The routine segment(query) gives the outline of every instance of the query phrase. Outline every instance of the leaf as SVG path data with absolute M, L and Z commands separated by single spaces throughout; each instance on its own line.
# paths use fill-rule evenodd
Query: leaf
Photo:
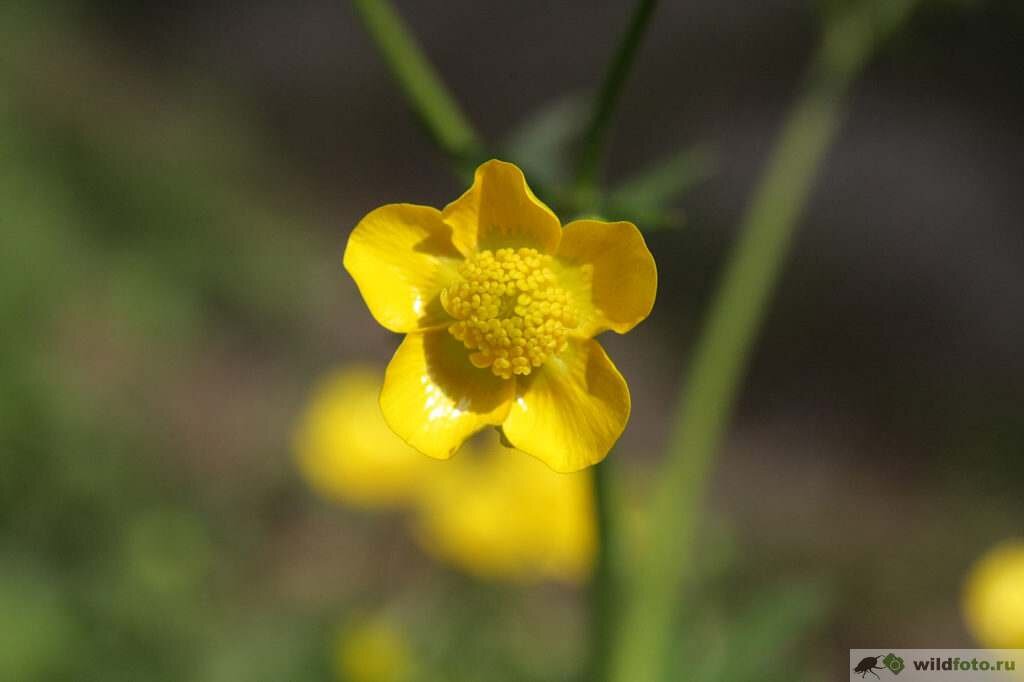
M 649 230 L 681 223 L 681 214 L 673 215 L 671 203 L 686 191 L 713 174 L 715 163 L 714 153 L 707 147 L 699 145 L 677 153 L 669 158 L 650 167 L 612 190 L 606 202 L 605 212 L 609 214 L 629 216 Z
M 531 183 L 551 187 L 564 184 L 570 175 L 571 161 L 571 152 L 585 125 L 588 112 L 586 100 L 581 94 L 570 94 L 551 101 L 534 111 L 510 133 L 501 148 L 508 158 L 523 169 Z

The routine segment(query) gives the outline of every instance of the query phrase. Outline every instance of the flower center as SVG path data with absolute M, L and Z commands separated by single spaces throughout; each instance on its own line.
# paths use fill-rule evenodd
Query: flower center
M 516 374 L 525 375 L 565 348 L 569 332 L 578 325 L 578 316 L 568 292 L 559 286 L 557 278 L 550 268 L 551 257 L 528 248 L 513 249 L 503 248 L 495 251 L 485 250 L 473 255 L 459 266 L 461 280 L 441 293 L 441 305 L 456 321 L 449 328 L 449 332 L 472 352 L 468 358 L 477 368 L 489 367 L 495 375 L 507 379 Z

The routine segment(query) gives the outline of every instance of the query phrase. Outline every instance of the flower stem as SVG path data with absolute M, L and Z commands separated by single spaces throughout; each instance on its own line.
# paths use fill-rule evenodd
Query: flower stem
M 879 40 L 900 25 L 908 14 L 913 0 L 877 0 L 855 4 L 829 22 L 813 62 L 805 91 L 793 107 L 741 225 L 740 236 L 724 272 L 691 360 L 686 399 L 679 401 L 665 463 L 649 508 L 653 550 L 638 559 L 635 577 L 624 605 L 609 677 L 614 682 L 662 682 L 665 660 L 691 570 L 698 519 L 715 454 L 723 435 L 751 349 L 786 256 L 793 233 L 823 157 L 837 129 L 848 87 L 870 56 Z
M 440 149 L 454 160 L 461 174 L 471 176 L 473 167 L 482 159 L 482 147 L 479 137 L 450 94 L 398 14 L 387 0 L 353 0 L 353 4 L 371 37 L 417 114 Z
M 583 144 L 578 162 L 576 187 L 577 203 L 584 207 L 593 203 L 599 164 L 603 153 L 612 116 L 639 46 L 658 0 L 638 0 L 633 14 L 607 72 L 603 83 L 595 98 L 590 118 L 583 139 Z
M 601 682 L 606 679 L 610 647 L 613 641 L 613 624 L 618 621 L 613 610 L 616 604 L 614 592 L 617 584 L 615 566 L 616 553 L 615 548 L 616 535 L 612 527 L 613 509 L 613 497 L 611 489 L 611 463 L 607 458 L 593 468 L 593 486 L 597 543 L 594 571 L 590 587 L 590 633 L 589 674 L 584 678 L 589 682 Z
M 570 201 L 576 211 L 593 209 L 597 202 L 596 185 L 598 166 L 603 153 L 611 118 L 637 51 L 658 0 L 638 0 L 633 14 L 607 72 L 601 88 L 595 98 L 576 170 L 576 183 Z M 615 560 L 615 534 L 612 528 L 612 521 L 609 461 L 595 466 L 593 480 L 598 544 L 594 573 L 591 584 L 590 613 L 591 630 L 588 674 L 585 679 L 589 682 L 602 682 L 607 678 L 610 649 L 614 640 L 613 626 L 617 621 L 617 614 L 613 613 L 617 604 Z

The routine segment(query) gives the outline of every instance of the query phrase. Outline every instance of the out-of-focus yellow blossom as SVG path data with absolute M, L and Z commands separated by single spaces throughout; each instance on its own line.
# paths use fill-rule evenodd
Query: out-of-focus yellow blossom
M 1017 539 L 1002 543 L 981 557 L 969 572 L 964 592 L 964 609 L 967 625 L 979 643 L 989 648 L 1024 648 L 1024 539 Z
M 493 159 L 478 167 L 472 188 L 442 210 L 411 204 L 389 204 L 372 211 L 359 222 L 348 241 L 343 261 L 377 322 L 392 331 L 406 334 L 387 370 L 380 402 L 387 424 L 410 445 L 435 458 L 448 459 L 469 436 L 488 425 L 500 426 L 509 442 L 561 472 L 576 471 L 601 461 L 624 430 L 630 411 L 630 398 L 626 382 L 593 336 L 607 330 L 625 334 L 648 315 L 654 303 L 657 280 L 654 259 L 633 223 L 577 220 L 562 227 L 557 216 L 532 193 L 519 167 Z
M 490 579 L 533 580 L 548 578 L 577 582 L 587 578 L 596 549 L 596 533 L 590 471 L 563 474 L 553 471 L 537 460 L 520 452 L 502 447 L 495 438 L 492 446 L 479 456 L 462 456 L 446 467 L 445 474 L 425 493 L 417 520 L 417 538 L 428 552 L 479 577 Z
M 410 678 L 411 658 L 407 644 L 401 633 L 385 620 L 379 618 L 340 630 L 336 640 L 334 654 L 335 673 L 341 682 L 401 682 Z
M 383 420 L 377 400 L 382 372 L 366 367 L 357 366 L 336 371 L 325 378 L 315 390 L 295 433 L 294 448 L 301 471 L 312 487 L 329 499 L 367 508 L 403 506 L 419 494 L 419 487 L 433 474 L 434 463 L 396 437 Z

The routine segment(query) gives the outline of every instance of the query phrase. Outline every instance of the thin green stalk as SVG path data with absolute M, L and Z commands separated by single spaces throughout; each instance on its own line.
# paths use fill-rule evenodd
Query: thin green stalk
M 685 401 L 679 402 L 665 462 L 651 503 L 652 551 L 640 558 L 624 609 L 610 668 L 612 682 L 662 682 L 674 623 L 685 607 L 681 603 L 693 563 L 696 530 L 713 461 L 731 412 L 747 360 L 786 256 L 792 235 L 813 184 L 820 163 L 837 129 L 848 87 L 868 59 L 880 39 L 903 22 L 912 4 L 911 0 L 882 0 L 860 3 L 829 23 L 812 65 L 807 88 L 793 107 L 741 226 L 739 238 L 725 270 L 691 361 Z
M 482 147 L 477 134 L 452 97 L 403 22 L 387 0 L 351 0 L 367 30 L 414 109 L 438 146 L 456 162 L 461 172 L 471 172 L 472 168 L 482 157 Z
M 583 145 L 576 172 L 576 186 L 570 201 L 576 210 L 590 210 L 597 204 L 596 182 L 598 165 L 603 153 L 611 118 L 638 48 L 657 2 L 653 0 L 639 0 L 594 102 L 588 126 L 583 138 Z M 598 552 L 594 574 L 591 585 L 590 614 L 591 639 L 587 682 L 601 682 L 607 678 L 610 649 L 614 638 L 613 627 L 616 620 L 613 611 L 616 607 L 616 582 L 614 571 L 614 534 L 611 528 L 609 477 L 608 463 L 597 465 L 593 478 L 598 536 Z
M 595 98 L 593 108 L 585 134 L 577 168 L 576 194 L 582 207 L 589 206 L 594 197 L 599 163 L 602 157 L 612 116 L 641 41 L 657 3 L 657 0 L 638 0 L 633 14 L 607 72 L 603 83 Z
M 616 602 L 614 591 L 617 584 L 615 573 L 615 546 L 616 536 L 611 525 L 613 517 L 613 496 L 610 488 L 612 463 L 607 459 L 593 468 L 593 484 L 597 538 L 597 552 L 590 590 L 590 633 L 589 674 L 585 677 L 586 682 L 600 682 L 606 679 L 610 648 L 614 638 L 613 628 L 617 618 L 613 612 Z

